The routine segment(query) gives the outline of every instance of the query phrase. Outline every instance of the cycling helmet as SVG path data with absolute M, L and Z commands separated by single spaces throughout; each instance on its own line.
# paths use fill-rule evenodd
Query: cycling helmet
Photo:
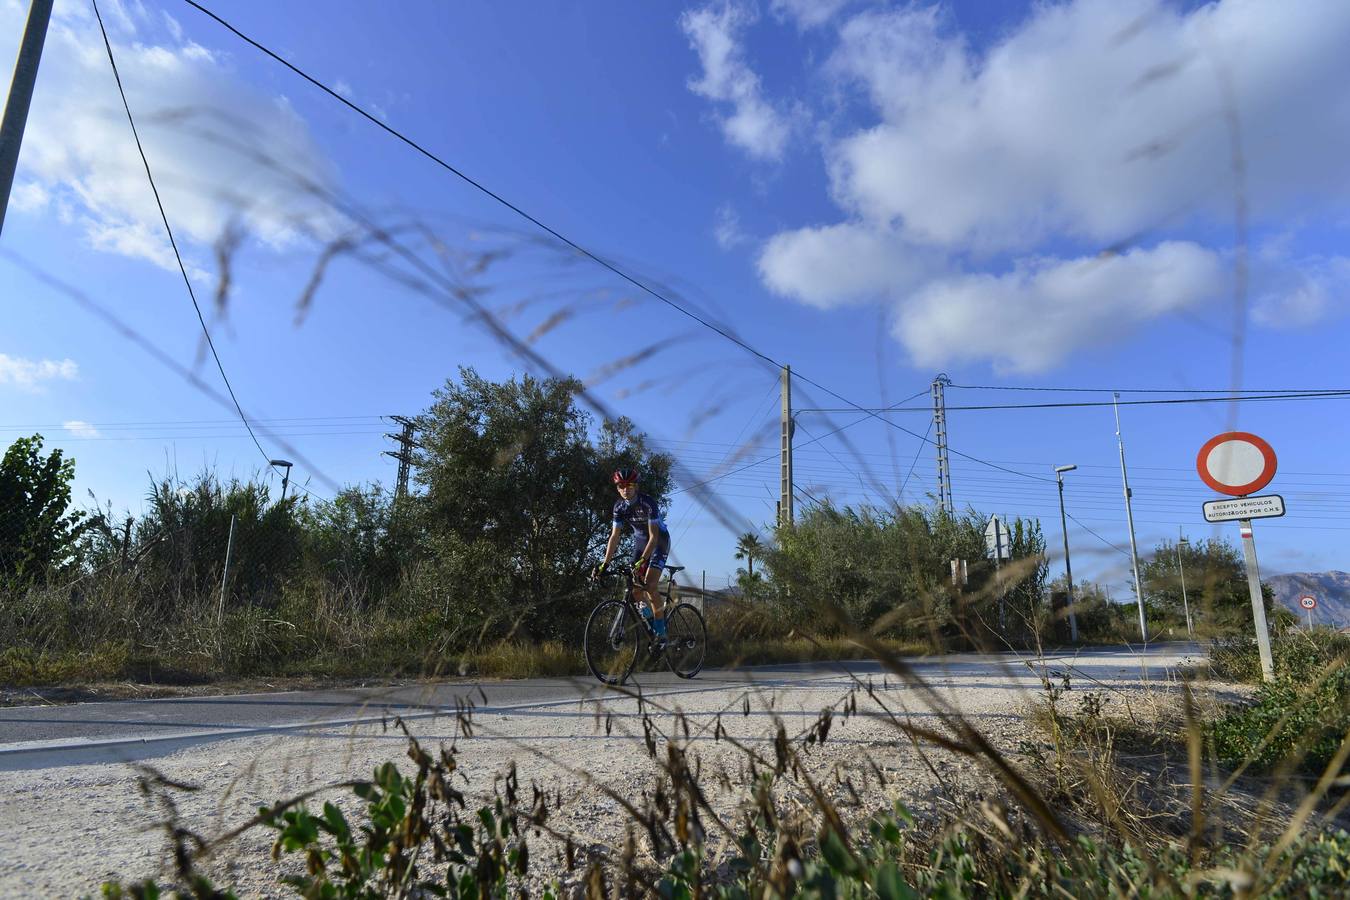
M 632 467 L 622 467 L 612 473 L 612 481 L 615 485 L 636 484 L 640 480 L 638 470 Z

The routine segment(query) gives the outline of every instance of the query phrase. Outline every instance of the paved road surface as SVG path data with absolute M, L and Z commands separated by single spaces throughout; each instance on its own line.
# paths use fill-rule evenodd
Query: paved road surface
M 463 680 L 395 687 L 103 702 L 0 709 L 0 772 L 159 757 L 185 748 L 250 736 L 291 733 L 380 722 L 396 716 L 411 720 L 453 717 L 457 703 L 472 697 L 478 715 L 608 704 L 621 696 L 602 689 L 592 680 L 551 678 L 510 681 Z M 917 673 L 931 684 L 1018 689 L 1035 688 L 1040 678 L 1027 662 L 1055 673 L 1066 672 L 1081 686 L 1163 678 L 1179 664 L 1201 657 L 1195 644 L 1173 643 L 1153 646 L 1141 652 L 1123 648 L 1095 648 L 1041 658 L 1015 654 L 959 654 L 911 661 Z M 639 674 L 629 686 L 651 697 L 723 692 L 754 684 L 757 688 L 791 692 L 795 685 L 818 687 L 836 678 L 844 688 L 848 677 L 890 681 L 893 689 L 901 688 L 876 662 L 849 662 L 759 666 L 737 670 L 709 670 L 689 682 L 662 671 Z

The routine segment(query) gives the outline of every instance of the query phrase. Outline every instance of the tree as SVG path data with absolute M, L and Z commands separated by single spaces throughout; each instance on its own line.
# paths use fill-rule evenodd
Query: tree
M 72 561 L 78 541 L 85 527 L 83 512 L 69 510 L 75 461 L 64 457 L 60 449 L 43 456 L 43 436 L 36 434 L 31 437 L 19 438 L 9 447 L 0 463 L 0 579 L 16 579 L 22 583 L 41 582 Z
M 433 405 L 417 419 L 421 442 L 414 455 L 417 474 L 420 531 L 430 548 L 438 600 L 457 621 L 473 622 L 482 637 L 554 637 L 573 631 L 592 597 L 584 577 L 588 560 L 595 559 L 607 538 L 615 496 L 609 474 L 622 465 L 634 465 L 643 472 L 642 489 L 661 505 L 670 486 L 670 458 L 647 450 L 645 438 L 624 418 L 593 428 L 593 418 L 574 402 L 584 386 L 574 378 L 537 379 L 528 375 L 501 383 L 487 381 L 470 368 L 461 368 L 458 382 L 451 380 L 435 392 Z
M 754 560 L 758 557 L 762 558 L 763 552 L 763 546 L 758 536 L 752 533 L 745 533 L 738 538 L 737 548 L 734 558 L 738 560 L 745 559 L 747 563 L 747 570 L 750 578 L 754 579 Z
M 1160 542 L 1149 557 L 1141 563 L 1140 576 L 1147 608 L 1155 608 L 1172 623 L 1184 629 L 1184 617 L 1181 573 L 1184 568 L 1187 601 L 1197 628 L 1212 633 L 1250 632 L 1253 628 L 1250 597 L 1244 561 L 1238 549 L 1226 540 L 1207 539 L 1177 544 L 1167 540 Z M 1262 592 L 1268 620 L 1279 614 L 1274 608 L 1273 590 L 1263 583 Z M 1181 568 L 1177 567 L 1179 550 Z

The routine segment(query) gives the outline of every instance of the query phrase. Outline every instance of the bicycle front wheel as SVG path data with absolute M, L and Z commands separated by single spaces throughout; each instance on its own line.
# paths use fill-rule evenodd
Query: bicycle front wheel
M 702 616 L 696 608 L 686 603 L 680 603 L 666 614 L 667 629 L 666 660 L 671 669 L 678 677 L 690 679 L 697 675 L 703 666 L 705 660 L 707 641 L 706 627 Z
M 635 665 L 644 631 L 636 613 L 630 605 L 619 600 L 607 600 L 596 606 L 587 621 L 584 637 L 584 651 L 588 667 L 594 676 L 603 683 L 617 685 L 622 684 L 630 675 Z

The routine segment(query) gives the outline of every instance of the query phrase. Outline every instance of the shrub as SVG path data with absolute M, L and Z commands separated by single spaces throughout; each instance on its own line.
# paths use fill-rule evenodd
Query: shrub
M 1234 764 L 1247 761 L 1264 770 L 1284 764 L 1310 772 L 1321 772 L 1329 765 L 1350 730 L 1350 640 L 1339 634 L 1324 632 L 1286 634 L 1274 642 L 1272 649 L 1276 680 L 1261 685 L 1253 703 L 1228 711 L 1212 725 L 1210 735 L 1217 756 Z M 1254 639 L 1230 638 L 1216 648 L 1215 668 L 1229 676 L 1250 680 L 1261 678 Z

